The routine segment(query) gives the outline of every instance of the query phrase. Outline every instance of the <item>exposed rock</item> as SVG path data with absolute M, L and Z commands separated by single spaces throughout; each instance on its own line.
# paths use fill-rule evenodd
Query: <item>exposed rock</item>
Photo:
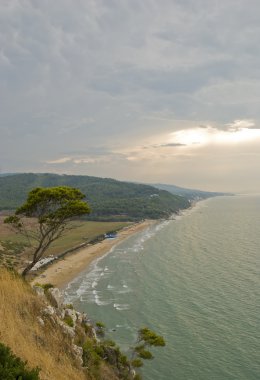
M 83 320 L 83 315 L 81 313 L 77 312 L 76 311 L 77 322 L 80 324 L 82 324 Z
M 83 351 L 82 347 L 76 346 L 78 345 L 73 344 L 72 347 L 76 357 L 80 366 L 83 366 L 83 361 L 82 357 L 83 355 Z
M 54 307 L 53 307 L 49 305 L 44 309 L 43 310 L 43 314 L 46 315 L 51 316 L 55 314 L 55 310 Z
M 100 340 L 97 336 L 95 328 L 91 326 L 92 337 L 98 342 L 100 342 Z
M 37 317 L 37 321 L 41 327 L 48 326 L 49 322 L 53 327 L 58 329 L 64 334 L 64 338 L 69 346 L 69 351 L 74 357 L 74 361 L 81 367 L 85 366 L 83 359 L 83 348 L 77 345 L 82 345 L 87 341 L 92 340 L 94 346 L 98 345 L 100 341 L 97 335 L 97 328 L 94 324 L 94 322 L 89 319 L 86 313 L 81 313 L 73 309 L 73 306 L 64 304 L 63 296 L 58 288 L 51 288 L 44 292 L 43 288 L 39 286 L 34 286 L 33 288 L 36 294 L 41 297 L 45 297 L 45 301 L 40 303 L 46 304 L 43 307 L 41 315 Z M 103 358 L 104 362 L 109 363 L 104 369 L 110 369 L 112 375 L 111 379 L 117 379 L 122 378 L 120 373 L 125 374 L 126 366 L 119 363 L 118 351 L 111 347 L 102 348 L 104 352 Z M 37 344 L 44 347 L 45 342 L 43 338 L 36 335 L 35 338 Z M 127 373 L 131 376 L 123 378 L 134 379 L 134 373 L 130 373 L 128 369 Z M 105 378 L 111 378 L 106 376 Z
M 44 326 L 45 324 L 42 318 L 38 316 L 37 319 L 37 320 L 41 326 Z
M 69 336 L 73 339 L 74 339 L 74 338 L 76 334 L 75 335 L 75 330 L 71 327 L 69 326 L 65 323 L 59 320 L 58 322 L 65 334 Z
M 33 290 L 35 291 L 38 296 L 42 296 L 46 295 L 44 293 L 44 289 L 40 286 L 33 286 Z
M 82 322 L 87 324 L 91 322 L 86 313 L 83 312 L 81 315 L 82 315 Z
M 58 308 L 56 312 L 58 317 L 63 320 L 65 317 L 65 310 L 63 309 Z
M 49 289 L 48 290 L 48 296 L 49 300 L 54 307 L 59 308 L 62 306 L 64 300 L 62 295 L 59 289 L 57 288 L 51 288 Z

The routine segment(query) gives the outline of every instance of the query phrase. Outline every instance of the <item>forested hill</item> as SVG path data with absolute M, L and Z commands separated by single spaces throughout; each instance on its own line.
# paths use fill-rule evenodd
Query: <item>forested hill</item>
M 165 190 L 161 190 L 152 186 L 118 181 L 112 179 L 87 176 L 47 174 L 37 174 L 28 173 L 24 174 L 17 174 L 0 177 L 0 210 L 9 210 L 14 209 L 21 205 L 25 200 L 29 191 L 36 187 L 70 186 L 78 188 L 86 195 L 86 199 L 89 203 L 92 211 L 88 219 L 97 220 L 109 220 L 113 219 L 126 220 L 138 220 L 146 218 L 158 219 L 159 218 L 166 218 L 178 210 L 188 208 L 190 204 L 187 198 L 178 195 L 174 195 Z

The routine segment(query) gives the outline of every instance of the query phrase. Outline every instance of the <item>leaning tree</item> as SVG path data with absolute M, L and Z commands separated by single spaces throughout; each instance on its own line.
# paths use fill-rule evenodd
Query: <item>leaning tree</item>
M 32 261 L 23 269 L 22 276 L 25 276 L 42 257 L 51 244 L 63 235 L 71 226 L 70 222 L 83 215 L 90 213 L 90 206 L 84 201 L 85 195 L 78 189 L 65 186 L 60 187 L 40 188 L 36 188 L 29 192 L 26 202 L 16 210 L 15 215 L 10 216 L 5 219 L 5 223 L 10 224 L 16 231 L 25 236 L 34 248 L 32 255 Z M 25 223 L 25 218 L 35 218 L 37 227 L 29 228 L 27 223 Z

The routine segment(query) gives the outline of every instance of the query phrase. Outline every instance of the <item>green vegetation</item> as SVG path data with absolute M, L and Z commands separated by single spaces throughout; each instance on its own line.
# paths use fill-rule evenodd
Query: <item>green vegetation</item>
M 101 322 L 96 322 L 96 332 L 98 336 L 103 337 L 104 337 L 105 333 L 105 325 Z
M 31 269 L 43 256 L 48 247 L 64 233 L 70 226 L 69 222 L 76 218 L 89 213 L 90 209 L 87 203 L 83 201 L 84 195 L 78 189 L 61 186 L 63 187 L 43 188 L 36 188 L 30 191 L 26 202 L 16 210 L 15 215 L 10 216 L 5 219 L 5 223 L 9 224 L 18 232 L 27 238 L 30 244 L 36 243 L 34 248 L 32 260 L 23 271 L 21 275 L 25 276 Z M 35 218 L 37 221 L 37 229 L 30 229 L 24 222 L 24 218 Z
M 140 220 L 146 218 L 155 219 L 162 218 L 166 218 L 173 213 L 190 206 L 189 200 L 181 196 L 171 194 L 164 190 L 160 190 L 152 186 L 118 181 L 111 179 L 86 176 L 59 175 L 53 174 L 29 174 L 19 174 L 0 177 L 0 210 L 9 210 L 17 208 L 26 198 L 28 192 L 36 187 L 69 186 L 78 188 L 86 195 L 86 199 L 91 208 L 92 212 L 87 218 L 91 220 L 116 220 L 120 221 Z
M 154 358 L 152 354 L 148 349 L 147 351 L 147 347 L 163 347 L 165 346 L 165 342 L 164 338 L 158 335 L 153 331 L 146 327 L 139 330 L 138 333 L 137 343 L 135 347 L 133 347 L 131 365 L 136 368 L 142 367 L 143 363 L 142 359 L 146 360 L 150 360 Z
M 133 368 L 139 368 L 144 365 L 143 360 L 152 360 L 154 357 L 147 347 L 161 347 L 165 346 L 165 342 L 164 338 L 158 335 L 153 331 L 146 327 L 139 330 L 136 344 L 130 351 L 131 359 L 129 360 L 127 356 L 123 354 L 114 341 L 110 340 L 104 340 L 94 343 L 88 340 L 83 346 L 83 360 L 86 366 L 90 360 L 93 365 L 93 360 L 97 367 L 100 363 L 100 358 L 107 361 L 111 365 L 117 368 L 123 379 L 133 379 L 132 375 L 133 373 Z M 105 325 L 101 322 L 96 322 L 96 332 L 101 337 L 105 337 Z M 136 374 L 134 378 L 141 380 L 140 374 Z
M 64 319 L 64 321 L 68 326 L 73 327 L 74 325 L 74 324 L 73 320 L 71 316 L 66 316 Z
M 39 380 L 39 368 L 32 369 L 28 369 L 27 363 L 23 361 L 18 357 L 11 352 L 10 348 L 1 343 L 0 344 L 0 379 L 3 380 Z
M 48 289 L 54 288 L 54 285 L 50 283 L 41 284 L 39 283 L 35 283 L 35 287 L 36 286 L 43 288 L 45 293 L 49 290 Z
M 87 338 L 83 345 L 83 365 L 91 369 L 91 373 L 94 377 L 96 379 L 102 380 L 102 377 L 100 377 L 100 372 L 99 370 L 101 365 L 104 361 L 110 365 L 114 369 L 118 376 L 118 378 L 128 380 L 133 379 L 133 378 L 130 372 L 131 368 L 130 363 L 125 355 L 122 354 L 119 347 L 113 341 L 107 340 L 100 342 L 95 342 L 91 339 Z

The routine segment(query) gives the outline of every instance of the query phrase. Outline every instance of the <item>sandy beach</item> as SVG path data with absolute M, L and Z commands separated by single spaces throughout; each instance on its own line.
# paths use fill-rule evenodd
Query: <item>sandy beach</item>
M 69 254 L 62 259 L 56 261 L 39 274 L 32 282 L 32 284 L 39 283 L 50 283 L 59 288 L 60 289 L 64 288 L 67 284 L 88 267 L 91 262 L 97 258 L 105 254 L 113 247 L 132 235 L 145 229 L 156 222 L 151 220 L 146 220 L 146 221 L 127 227 L 118 232 L 116 239 L 106 239 L 99 243 L 85 247 L 74 253 Z

